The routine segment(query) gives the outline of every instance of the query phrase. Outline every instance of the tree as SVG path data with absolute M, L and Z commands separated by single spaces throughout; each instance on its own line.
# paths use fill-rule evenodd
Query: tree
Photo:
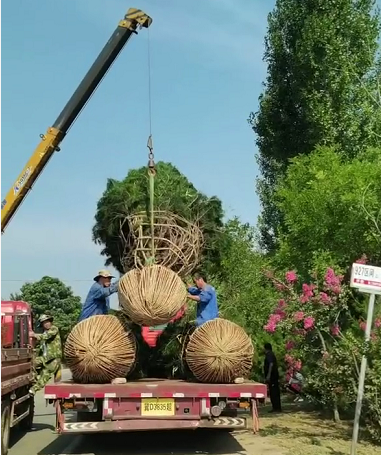
M 74 295 L 72 289 L 57 278 L 46 276 L 40 280 L 33 283 L 25 283 L 17 294 L 11 294 L 11 300 L 22 300 L 28 302 L 32 308 L 35 324 L 37 324 L 39 317 L 43 314 L 51 314 L 54 318 L 54 322 L 60 330 L 61 335 L 64 341 L 77 321 L 81 310 L 81 298 Z
M 210 198 L 200 192 L 170 163 L 160 162 L 156 164 L 157 174 L 155 180 L 155 210 L 165 210 L 180 216 L 191 222 L 198 222 L 203 233 L 205 242 L 204 256 L 202 260 L 204 267 L 218 269 L 219 259 L 219 244 L 221 237 L 221 233 L 223 213 L 221 201 L 215 197 Z M 130 171 L 124 180 L 120 181 L 109 178 L 106 189 L 98 203 L 93 230 L 93 239 L 95 243 L 103 246 L 102 255 L 106 257 L 106 265 L 112 264 L 120 273 L 126 272 L 121 261 L 121 252 L 124 248 L 121 236 L 128 237 L 128 226 L 124 223 L 121 234 L 121 223 L 129 216 L 135 213 L 148 210 L 149 198 L 149 190 L 147 168 L 143 167 Z
M 264 333 L 262 328 L 272 310 L 275 297 L 275 292 L 264 275 L 264 271 L 269 265 L 269 261 L 258 251 L 256 230 L 248 224 L 241 223 L 236 217 L 226 223 L 223 230 L 223 242 L 221 248 L 221 256 L 220 267 L 218 275 L 212 276 L 210 281 L 217 289 L 220 313 L 221 317 L 228 319 L 242 326 L 251 337 L 257 348 L 255 354 L 256 360 L 252 376 L 257 380 L 263 380 L 262 374 L 261 351 L 264 342 L 269 341 L 269 336 Z M 273 339 L 274 348 L 278 353 L 283 351 L 283 337 L 278 337 L 279 345 Z
M 381 233 L 378 221 L 381 215 L 380 209 L 381 193 L 381 148 L 365 151 L 351 161 L 346 161 L 345 156 L 332 148 L 320 147 L 311 155 L 294 158 L 291 162 L 283 182 L 278 188 L 274 198 L 278 208 L 284 218 L 285 228 L 280 233 L 280 247 L 276 256 L 277 264 L 297 268 L 299 272 L 305 275 L 310 270 L 317 255 L 325 254 L 329 256 L 331 262 L 345 268 L 365 253 L 370 261 L 376 265 L 381 263 Z
M 264 91 L 259 100 L 259 111 L 250 115 L 249 121 L 256 135 L 259 152 L 258 160 L 262 176 L 258 183 L 258 189 L 263 208 L 260 221 L 262 247 L 272 251 L 276 247 L 278 226 L 282 224 L 283 219 L 274 202 L 274 190 L 287 168 L 289 159 L 301 154 L 311 153 L 317 145 L 336 145 L 349 157 L 355 156 L 365 147 L 379 145 L 381 138 L 380 105 L 377 91 L 379 68 L 376 63 L 380 25 L 378 12 L 375 12 L 375 0 L 337 0 L 328 2 L 324 0 L 277 0 L 275 8 L 268 18 L 268 32 L 265 43 L 266 48 L 264 59 L 268 65 L 268 73 Z
M 245 327 L 251 335 L 256 335 L 260 331 L 272 308 L 274 294 L 265 277 L 263 271 L 268 266 L 268 262 L 259 252 L 256 245 L 254 228 L 248 224 L 241 223 L 237 217 L 226 223 L 223 232 L 224 241 L 221 251 L 221 265 L 217 279 L 219 294 L 220 313 L 225 317 Z

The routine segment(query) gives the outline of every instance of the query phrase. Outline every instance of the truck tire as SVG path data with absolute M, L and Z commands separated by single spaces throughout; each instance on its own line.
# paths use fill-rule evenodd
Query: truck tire
M 1 445 L 1 454 L 3 455 L 7 455 L 8 453 L 10 434 L 10 426 L 11 420 L 10 409 L 10 405 L 8 401 L 3 401 L 2 404 L 1 427 L 1 438 L 2 436 Z
M 33 396 L 31 396 L 26 402 L 25 412 L 28 408 L 29 410 L 29 415 L 19 422 L 19 428 L 23 431 L 30 431 L 33 427 L 34 411 L 35 405 Z

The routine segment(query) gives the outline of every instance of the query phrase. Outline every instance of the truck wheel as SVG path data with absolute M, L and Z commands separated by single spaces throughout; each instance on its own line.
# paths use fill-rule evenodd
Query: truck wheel
M 34 410 L 35 405 L 34 402 L 34 398 L 32 395 L 27 401 L 25 410 L 29 408 L 29 415 L 19 422 L 19 428 L 24 431 L 29 431 L 33 428 Z
M 1 451 L 2 455 L 7 455 L 8 453 L 10 434 L 10 422 L 11 418 L 10 413 L 10 406 L 8 402 L 3 402 L 2 405 L 1 428 L 1 435 L 2 439 L 1 444 Z

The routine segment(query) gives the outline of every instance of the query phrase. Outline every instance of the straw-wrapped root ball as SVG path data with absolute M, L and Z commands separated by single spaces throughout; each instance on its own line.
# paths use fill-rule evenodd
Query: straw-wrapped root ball
M 135 269 L 128 272 L 119 280 L 118 292 L 120 305 L 124 313 L 136 324 L 147 326 L 151 326 L 168 323 L 176 315 L 186 302 L 187 292 L 186 286 L 178 275 L 170 269 L 160 265 L 150 265 L 139 269 Z
M 66 362 L 72 373 L 73 381 L 81 383 L 108 383 L 117 378 L 125 378 L 132 368 L 134 364 L 136 355 L 136 345 L 134 336 L 127 326 L 122 324 L 115 316 L 109 315 L 96 315 L 82 321 L 77 324 L 73 329 L 66 340 L 64 353 Z
M 200 382 L 213 383 L 232 383 L 235 379 L 247 377 L 251 370 L 254 351 L 253 345 L 251 339 L 241 327 L 234 323 L 227 320 L 218 318 L 207 322 L 197 328 L 190 337 L 189 341 L 186 348 L 186 361 L 190 369 L 194 375 Z

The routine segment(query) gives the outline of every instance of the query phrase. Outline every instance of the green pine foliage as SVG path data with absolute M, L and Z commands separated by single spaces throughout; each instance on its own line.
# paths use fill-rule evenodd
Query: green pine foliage
M 179 170 L 170 163 L 158 162 L 156 166 L 157 173 L 155 179 L 155 195 L 154 204 L 155 210 L 162 210 L 169 211 L 184 218 L 189 221 L 199 223 L 204 236 L 205 246 L 202 259 L 203 264 L 212 267 L 218 267 L 219 247 L 221 233 L 223 213 L 221 201 L 215 197 L 209 197 L 199 192 Z M 148 212 L 149 196 L 149 186 L 147 166 L 130 171 L 124 180 L 120 181 L 112 179 L 108 180 L 106 189 L 98 203 L 93 230 L 93 241 L 103 247 L 101 254 L 106 257 L 106 265 L 112 265 L 121 273 L 125 272 L 121 263 L 121 252 L 123 248 L 120 229 L 121 223 L 130 215 L 144 211 Z M 128 238 L 128 223 L 123 225 L 123 237 Z

